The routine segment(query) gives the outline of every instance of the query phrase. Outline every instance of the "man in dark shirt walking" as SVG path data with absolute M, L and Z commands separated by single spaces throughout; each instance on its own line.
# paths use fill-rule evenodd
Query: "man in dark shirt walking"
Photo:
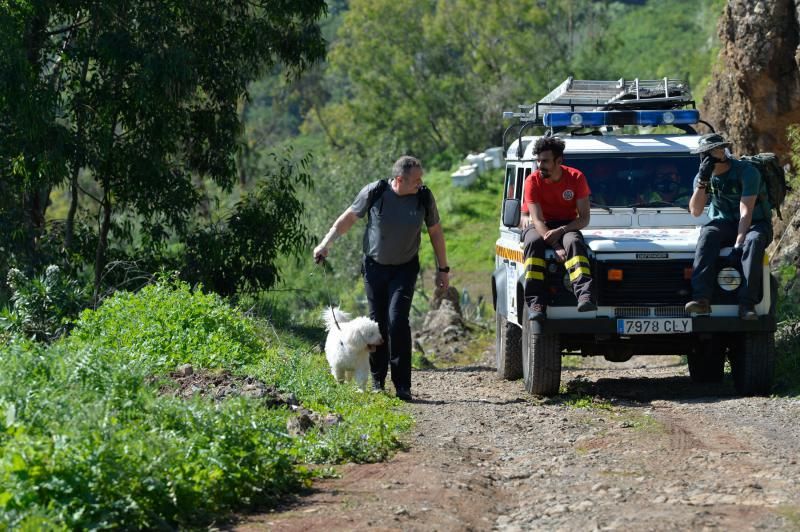
M 350 229 L 357 220 L 369 214 L 363 241 L 363 271 L 366 295 L 370 306 L 370 317 L 377 322 L 386 341 L 369 357 L 373 381 L 373 391 L 383 390 L 389 366 L 397 397 L 406 401 L 411 401 L 411 336 L 409 317 L 415 284 L 419 271 L 418 253 L 421 241 L 421 226 L 425 222 L 437 262 L 436 286 L 446 290 L 449 285 L 449 267 L 447 263 L 445 241 L 434 196 L 422 183 L 423 169 L 419 159 L 405 155 L 394 163 L 392 177 L 388 182 L 379 180 L 368 184 L 359 193 L 351 205 L 336 220 L 330 230 L 313 252 L 315 261 L 327 257 L 331 244 Z

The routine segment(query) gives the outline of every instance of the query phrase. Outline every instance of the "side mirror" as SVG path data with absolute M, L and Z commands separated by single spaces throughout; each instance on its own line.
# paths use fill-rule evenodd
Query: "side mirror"
M 519 227 L 521 215 L 521 202 L 519 199 L 509 198 L 504 200 L 502 221 L 504 226 L 511 228 L 515 228 Z

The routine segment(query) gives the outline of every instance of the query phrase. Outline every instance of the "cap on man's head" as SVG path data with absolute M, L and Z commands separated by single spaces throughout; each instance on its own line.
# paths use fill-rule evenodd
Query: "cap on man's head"
M 698 147 L 690 151 L 690 153 L 695 154 L 705 153 L 716 148 L 730 147 L 731 143 L 725 140 L 723 136 L 717 133 L 711 133 L 701 136 L 698 142 Z

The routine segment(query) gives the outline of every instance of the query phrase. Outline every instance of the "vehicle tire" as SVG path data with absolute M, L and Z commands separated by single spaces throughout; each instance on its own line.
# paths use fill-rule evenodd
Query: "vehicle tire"
M 772 387 L 775 357 L 775 351 L 774 332 L 748 332 L 743 334 L 741 343 L 730 352 L 729 357 L 735 388 L 738 393 L 745 396 L 762 395 L 767 395 Z
M 535 395 L 550 396 L 555 395 L 559 392 L 561 371 L 561 355 L 558 334 L 534 334 L 531 330 L 532 325 L 528 322 L 523 332 L 523 373 L 525 388 L 528 392 Z
M 496 367 L 498 376 L 503 379 L 508 380 L 516 380 L 521 378 L 523 374 L 522 363 L 522 329 L 509 321 L 497 311 L 496 316 Z
M 725 351 L 725 346 L 721 344 L 715 339 L 699 342 L 695 350 L 688 355 L 688 364 L 690 377 L 693 382 L 698 383 L 715 383 L 722 382 L 724 375 Z

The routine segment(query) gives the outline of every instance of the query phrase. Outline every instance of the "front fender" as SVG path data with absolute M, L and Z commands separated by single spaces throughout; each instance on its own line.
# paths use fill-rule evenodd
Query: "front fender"
M 507 282 L 506 268 L 498 268 L 493 272 L 491 281 L 492 297 L 492 301 L 495 312 L 506 318 L 508 317 L 507 306 L 508 305 L 505 287 Z

